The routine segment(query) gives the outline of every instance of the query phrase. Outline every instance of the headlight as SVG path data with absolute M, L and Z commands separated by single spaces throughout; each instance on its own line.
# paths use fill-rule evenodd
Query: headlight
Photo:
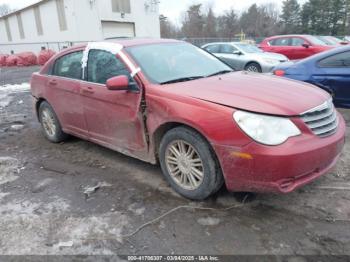
M 256 141 L 263 144 L 268 145 L 278 145 L 284 143 L 287 139 L 291 137 L 300 135 L 302 133 L 300 131 L 292 121 L 286 118 L 257 114 L 241 111 L 236 111 L 233 115 L 234 119 L 241 129 L 249 136 Z
M 267 58 L 262 59 L 267 63 L 270 64 L 278 64 L 279 62 L 279 60 Z

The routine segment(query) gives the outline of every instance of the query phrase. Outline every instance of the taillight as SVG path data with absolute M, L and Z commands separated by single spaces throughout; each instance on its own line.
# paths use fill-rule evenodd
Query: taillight
M 283 70 L 275 70 L 274 73 L 274 75 L 279 76 L 284 76 L 285 75 L 285 71 Z

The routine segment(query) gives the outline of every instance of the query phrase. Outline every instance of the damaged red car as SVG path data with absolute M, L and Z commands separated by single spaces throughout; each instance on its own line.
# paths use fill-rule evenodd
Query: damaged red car
M 67 49 L 56 55 L 37 73 L 32 75 L 31 86 L 35 109 L 45 136 L 52 142 L 57 143 L 66 139 L 68 134 L 79 137 L 153 164 L 160 163 L 164 176 L 175 191 L 188 198 L 197 200 L 204 199 L 218 191 L 223 184 L 231 191 L 288 193 L 328 172 L 335 165 L 344 145 L 345 125 L 343 118 L 334 108 L 330 95 L 318 88 L 308 84 L 266 75 L 244 72 L 233 72 L 231 68 L 210 54 L 188 43 L 172 40 L 121 40 L 116 43 L 92 43 Z

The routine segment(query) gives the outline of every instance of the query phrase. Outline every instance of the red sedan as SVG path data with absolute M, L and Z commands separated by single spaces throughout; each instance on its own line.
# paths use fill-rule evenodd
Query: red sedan
M 310 35 L 284 35 L 280 36 L 276 36 L 267 38 L 261 43 L 259 47 L 266 52 L 271 52 L 278 53 L 282 54 L 286 56 L 291 60 L 296 60 L 305 58 L 324 51 L 334 48 L 334 46 L 330 46 L 325 42 L 318 38 Z
M 290 192 L 326 173 L 335 165 L 344 145 L 345 125 L 343 118 L 334 108 L 329 94 L 311 85 L 281 78 L 245 72 L 234 72 L 225 64 L 210 54 L 190 44 L 173 40 L 122 40 L 117 43 L 94 43 L 65 50 L 55 56 L 37 73 L 32 76 L 31 85 L 35 108 L 45 136 L 52 142 L 57 143 L 63 141 L 70 134 L 93 142 L 150 163 L 160 163 L 165 178 L 178 193 L 190 199 L 204 199 L 217 191 L 225 183 L 227 188 L 232 191 L 273 192 Z

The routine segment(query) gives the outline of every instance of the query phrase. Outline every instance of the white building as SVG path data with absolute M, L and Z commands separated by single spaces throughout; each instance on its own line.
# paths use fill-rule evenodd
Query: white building
M 32 5 L 0 18 L 0 53 L 8 53 L 12 50 L 15 52 L 29 51 L 38 52 L 42 46 L 57 50 L 76 42 L 99 41 L 111 38 L 124 37 L 160 37 L 160 33 L 158 0 L 42 0 Z

